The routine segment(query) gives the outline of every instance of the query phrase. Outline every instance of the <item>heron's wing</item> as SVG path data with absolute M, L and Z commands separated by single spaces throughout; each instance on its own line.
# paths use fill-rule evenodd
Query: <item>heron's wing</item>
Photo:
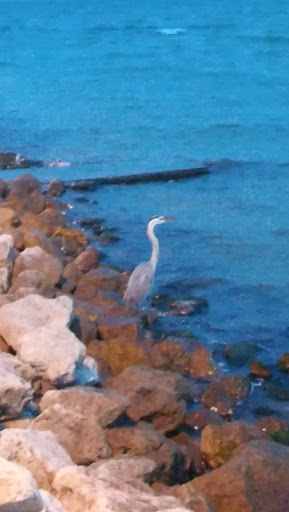
M 128 282 L 127 288 L 124 295 L 124 301 L 129 305 L 136 305 L 142 300 L 146 297 L 149 292 L 151 285 L 154 273 L 153 268 L 150 261 L 139 264 L 132 273 Z

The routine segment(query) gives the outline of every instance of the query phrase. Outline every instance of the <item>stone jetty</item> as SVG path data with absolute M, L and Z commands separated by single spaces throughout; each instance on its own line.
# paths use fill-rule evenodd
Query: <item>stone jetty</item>
M 248 375 L 224 375 L 207 349 L 197 339 L 167 338 L 160 342 L 154 340 L 142 316 L 133 314 L 124 307 L 121 298 L 129 275 L 101 263 L 100 253 L 90 244 L 84 231 L 68 225 L 65 213 L 67 205 L 56 198 L 65 192 L 61 182 L 53 182 L 44 193 L 41 183 L 31 175 L 25 174 L 11 181 L 0 180 L 0 418 L 2 429 L 0 433 L 0 512 L 186 512 L 289 512 L 289 448 L 273 440 L 273 434 L 281 439 L 288 433 L 288 424 L 274 417 L 264 417 L 251 426 L 235 416 L 249 396 L 252 373 L 248 366 Z M 287 372 L 283 360 L 280 371 Z

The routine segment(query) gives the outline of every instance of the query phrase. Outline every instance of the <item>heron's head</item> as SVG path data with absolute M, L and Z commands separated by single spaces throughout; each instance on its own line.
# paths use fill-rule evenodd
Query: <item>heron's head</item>
M 156 226 L 156 225 L 168 222 L 175 220 L 173 217 L 159 216 L 153 216 L 149 221 L 148 225 L 149 225 L 152 227 Z

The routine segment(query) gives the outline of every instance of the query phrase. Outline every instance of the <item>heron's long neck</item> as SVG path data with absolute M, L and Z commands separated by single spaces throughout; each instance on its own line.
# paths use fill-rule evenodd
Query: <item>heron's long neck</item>
M 154 233 L 154 226 L 151 226 L 149 223 L 147 230 L 147 234 L 152 244 L 152 253 L 150 261 L 151 261 L 154 271 L 155 269 L 158 261 L 159 251 L 159 243 L 157 238 Z

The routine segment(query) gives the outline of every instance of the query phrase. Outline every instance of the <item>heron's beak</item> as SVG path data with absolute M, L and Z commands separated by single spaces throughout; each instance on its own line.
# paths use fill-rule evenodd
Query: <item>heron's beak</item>
M 174 220 L 177 220 L 173 217 L 163 217 L 164 222 L 176 221 Z

